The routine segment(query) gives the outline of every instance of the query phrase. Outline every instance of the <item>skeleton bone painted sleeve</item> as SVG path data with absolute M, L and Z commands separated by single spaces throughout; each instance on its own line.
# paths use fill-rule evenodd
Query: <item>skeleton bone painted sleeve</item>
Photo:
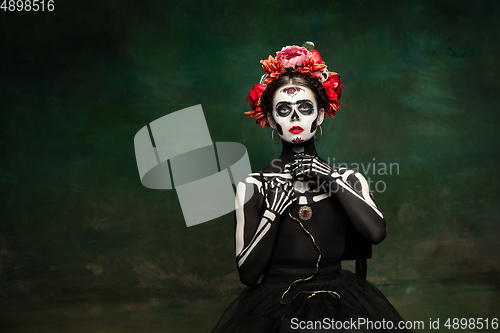
M 236 246 L 236 258 L 240 279 L 245 285 L 251 286 L 256 284 L 269 264 L 271 259 L 274 242 L 277 234 L 280 216 L 295 200 L 291 183 L 279 179 L 275 179 L 269 183 L 250 176 L 238 184 L 237 189 L 235 206 L 236 224 L 235 242 Z
M 374 244 L 380 243 L 386 237 L 386 223 L 382 214 L 377 208 L 370 194 L 369 185 L 363 175 L 358 172 L 344 168 L 334 168 L 331 176 L 334 180 L 331 186 L 337 186 L 330 189 L 342 205 L 347 215 L 354 226 L 362 235 Z
M 380 243 L 386 237 L 386 223 L 382 214 L 378 209 L 370 196 L 369 185 L 363 175 L 358 172 L 344 168 L 334 168 L 327 163 L 314 156 L 303 154 L 298 154 L 294 156 L 295 161 L 287 168 L 297 177 L 313 177 L 318 179 L 320 183 L 323 181 L 328 181 L 330 185 L 330 192 L 339 200 L 351 222 L 358 231 L 368 240 L 374 244 Z

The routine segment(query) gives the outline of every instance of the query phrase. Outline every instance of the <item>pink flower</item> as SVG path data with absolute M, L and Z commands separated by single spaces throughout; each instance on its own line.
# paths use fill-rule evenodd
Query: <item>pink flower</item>
M 297 46 L 286 46 L 288 47 L 283 47 L 281 51 L 277 53 L 276 59 L 283 67 L 288 68 L 292 68 L 294 69 L 303 65 L 308 58 L 310 53 L 306 48 Z

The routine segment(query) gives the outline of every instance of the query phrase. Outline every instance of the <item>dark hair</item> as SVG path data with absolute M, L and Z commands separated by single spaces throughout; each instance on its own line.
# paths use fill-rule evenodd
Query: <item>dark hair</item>
M 266 88 L 261 97 L 262 110 L 266 115 L 272 113 L 273 107 L 273 99 L 276 92 L 279 88 L 285 85 L 294 85 L 306 87 L 312 90 L 315 95 L 319 110 L 324 107 L 325 111 L 329 109 L 329 99 L 323 86 L 320 81 L 305 74 L 294 72 L 285 72 L 279 76 L 279 78 L 271 82 Z

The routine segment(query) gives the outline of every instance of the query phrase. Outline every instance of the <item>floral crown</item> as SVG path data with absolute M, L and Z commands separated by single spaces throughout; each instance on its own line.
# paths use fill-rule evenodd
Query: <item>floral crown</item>
M 252 111 L 244 112 L 257 120 L 255 124 L 260 124 L 262 127 L 269 126 L 267 117 L 262 109 L 261 101 L 261 97 L 267 86 L 285 72 L 292 72 L 302 73 L 319 80 L 325 89 L 329 100 L 329 106 L 325 113 L 333 117 L 338 111 L 341 104 L 338 100 L 341 96 L 342 85 L 338 73 L 334 72 L 329 72 L 318 51 L 314 49 L 314 44 L 311 42 L 306 42 L 302 47 L 296 46 L 287 46 L 277 53 L 276 57 L 269 56 L 267 60 L 261 60 L 262 66 L 266 73 L 262 77 L 259 84 L 255 85 L 249 93 L 248 98 Z

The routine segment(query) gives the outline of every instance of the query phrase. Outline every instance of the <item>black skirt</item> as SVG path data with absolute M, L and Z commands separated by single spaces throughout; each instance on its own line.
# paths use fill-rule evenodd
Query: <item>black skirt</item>
M 214 333 L 257 333 L 280 332 L 412 332 L 405 328 L 403 319 L 386 298 L 374 285 L 349 271 L 341 269 L 340 260 L 321 261 L 321 266 L 313 278 L 307 281 L 293 284 L 282 299 L 284 293 L 293 281 L 311 276 L 315 271 L 316 263 L 275 263 L 270 266 L 261 283 L 254 287 L 249 287 L 243 290 L 239 297 L 232 302 L 212 331 Z

